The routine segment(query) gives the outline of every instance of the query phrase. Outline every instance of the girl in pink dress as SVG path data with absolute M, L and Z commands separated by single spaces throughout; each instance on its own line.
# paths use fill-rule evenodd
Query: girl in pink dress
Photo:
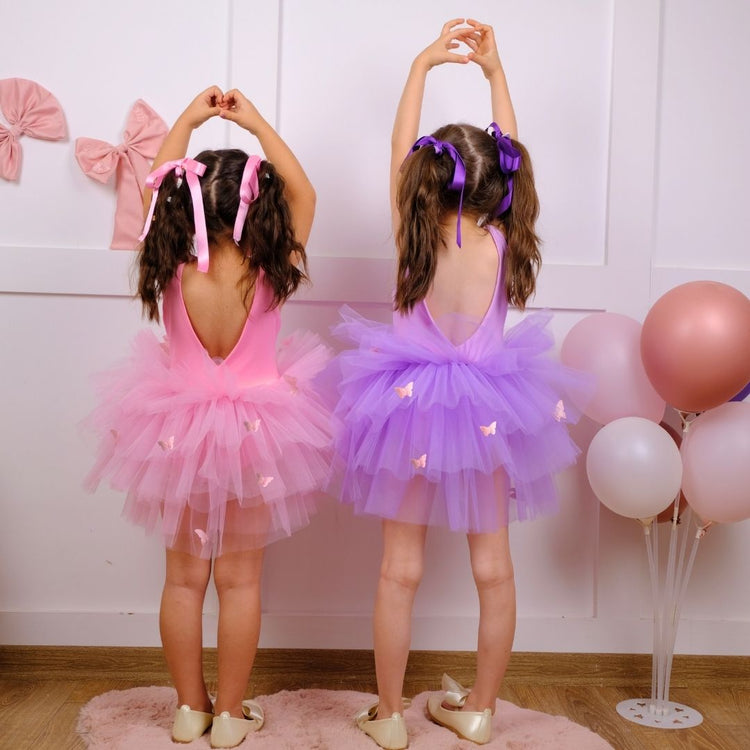
M 345 426 L 336 441 L 341 500 L 383 519 L 383 557 L 374 613 L 374 643 L 379 702 L 358 714 L 357 725 L 381 747 L 396 750 L 407 747 L 407 731 L 402 712 L 402 687 L 409 649 L 412 602 L 421 579 L 427 526 L 438 524 L 467 534 L 472 569 L 480 603 L 476 682 L 468 691 L 444 675 L 444 695 L 434 695 L 427 706 L 434 721 L 479 744 L 489 742 L 497 695 L 511 651 L 515 625 L 515 588 L 507 529 L 509 521 L 531 519 L 557 509 L 553 475 L 575 461 L 578 451 L 563 422 L 578 417 L 562 397 L 572 389 L 586 388 L 580 377 L 547 356 L 554 340 L 545 329 L 549 314 L 532 315 L 504 335 L 508 303 L 522 308 L 534 291 L 540 256 L 535 226 L 539 208 L 529 155 L 516 139 L 516 120 L 491 26 L 456 18 L 445 25 L 439 38 L 415 58 L 396 115 L 392 138 L 391 187 L 393 221 L 398 253 L 398 271 L 393 325 L 376 324 L 347 311 L 337 331 L 357 345 L 335 360 L 340 372 L 338 415 Z M 446 62 L 478 64 L 489 83 L 494 121 L 487 131 L 468 125 L 447 125 L 417 140 L 426 73 L 433 67 Z M 453 51 L 462 41 L 471 49 L 466 56 Z
M 98 459 L 87 481 L 92 490 L 105 478 L 113 488 L 128 492 L 123 516 L 161 536 L 166 547 L 166 578 L 160 610 L 160 629 L 167 663 L 178 694 L 178 708 L 172 732 L 175 741 L 190 742 L 211 727 L 212 747 L 232 747 L 264 723 L 258 703 L 243 700 L 257 647 L 260 624 L 260 582 L 264 545 L 306 526 L 314 509 L 315 497 L 327 478 L 331 459 L 331 417 L 308 384 L 328 359 L 328 350 L 311 334 L 296 334 L 277 348 L 281 306 L 305 278 L 305 247 L 314 215 L 315 192 L 293 153 L 241 92 L 210 87 L 185 109 L 164 141 L 146 185 L 154 190 L 139 259 L 138 292 L 148 319 L 159 320 L 159 301 L 167 337 L 162 344 L 150 331 L 138 335 L 129 361 L 99 377 L 100 404 L 89 419 L 101 437 Z M 258 138 L 267 160 L 236 150 L 204 151 L 191 160 L 185 157 L 192 131 L 215 115 L 236 123 Z M 218 649 L 218 687 L 215 704 L 209 699 L 202 672 L 202 606 L 212 569 L 219 600 Z

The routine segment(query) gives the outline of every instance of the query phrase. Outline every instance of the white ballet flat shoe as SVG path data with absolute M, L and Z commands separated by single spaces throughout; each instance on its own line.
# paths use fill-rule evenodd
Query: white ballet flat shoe
M 403 715 L 397 712 L 393 713 L 389 719 L 375 719 L 378 709 L 378 703 L 365 708 L 356 714 L 355 721 L 359 729 L 371 738 L 377 745 L 385 750 L 403 750 L 408 747 L 408 739 L 406 725 Z
M 211 725 L 214 718 L 213 713 L 192 710 L 186 703 L 176 710 L 172 731 L 172 738 L 175 742 L 190 743 L 204 734 Z
M 258 731 L 264 725 L 264 714 L 260 705 L 253 700 L 247 700 L 242 703 L 244 718 L 234 718 L 226 711 L 213 718 L 210 740 L 211 748 L 232 748 L 240 744 L 249 733 Z
M 436 723 L 452 731 L 460 737 L 478 744 L 485 744 L 491 740 L 492 711 L 488 708 L 481 711 L 464 711 L 460 710 L 463 706 L 470 691 L 464 688 L 449 676 L 444 673 L 442 680 L 443 695 L 431 695 L 427 704 L 427 711 L 430 719 Z M 443 704 L 452 707 L 446 709 Z

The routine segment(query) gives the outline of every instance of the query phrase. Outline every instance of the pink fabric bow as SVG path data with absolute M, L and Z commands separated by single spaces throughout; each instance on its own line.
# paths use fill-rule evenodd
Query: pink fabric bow
M 138 99 L 129 113 L 123 136 L 123 143 L 116 147 L 104 141 L 84 137 L 76 139 L 75 156 L 84 174 L 100 182 L 107 183 L 116 172 L 117 202 L 111 248 L 132 250 L 136 248 L 143 220 L 143 187 L 151 165 L 168 130 L 166 123 L 147 103 Z
M 21 135 L 26 135 L 34 138 L 53 141 L 66 139 L 67 135 L 67 127 L 62 109 L 58 101 L 50 92 L 34 81 L 20 78 L 0 79 L 0 109 L 11 128 L 6 128 L 0 125 L 0 177 L 7 180 L 16 180 L 20 171 L 21 149 L 18 140 Z
M 138 239 L 141 241 L 145 239 L 150 229 L 160 188 L 164 178 L 168 173 L 173 171 L 179 180 L 185 176 L 191 196 L 193 207 L 195 230 L 195 249 L 197 257 L 197 269 L 202 272 L 207 272 L 209 267 L 209 250 L 201 185 L 198 178 L 205 173 L 206 165 L 201 162 L 186 157 L 181 159 L 165 162 L 147 176 L 146 186 L 152 189 L 152 198 L 143 229 Z
M 258 172 L 261 160 L 259 156 L 251 155 L 247 160 L 244 168 L 240 186 L 240 201 L 233 231 L 233 238 L 235 243 L 239 245 L 250 204 L 258 198 L 259 192 Z

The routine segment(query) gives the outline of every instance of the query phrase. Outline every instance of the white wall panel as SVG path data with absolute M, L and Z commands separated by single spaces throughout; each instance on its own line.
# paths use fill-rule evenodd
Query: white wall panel
M 314 284 L 284 308 L 284 332 L 306 326 L 326 337 L 342 301 L 379 320 L 387 320 L 394 263 L 386 194 L 391 122 L 410 61 L 457 10 L 452 1 L 355 3 L 332 0 L 133 2 L 120 6 L 81 0 L 62 4 L 35 0 L 2 4 L 0 75 L 36 79 L 59 97 L 69 122 L 70 140 L 57 144 L 23 138 L 24 161 L 19 184 L 0 182 L 0 336 L 4 365 L 0 380 L 0 643 L 154 644 L 164 556 L 158 544 L 119 519 L 123 497 L 104 489 L 89 497 L 79 486 L 92 458 L 77 425 L 94 404 L 88 377 L 122 356 L 132 335 L 143 326 L 137 304 L 127 298 L 132 254 L 109 250 L 115 192 L 84 177 L 73 159 L 73 141 L 78 135 L 118 141 L 130 106 L 140 96 L 171 122 L 195 93 L 212 83 L 242 88 L 296 150 L 318 189 L 318 213 L 309 248 Z M 521 135 L 532 150 L 542 205 L 545 263 L 533 307 L 553 307 L 558 346 L 571 326 L 591 310 L 607 309 L 642 319 L 652 302 L 675 284 L 701 277 L 722 280 L 750 293 L 744 180 L 750 154 L 741 129 L 749 114 L 742 88 L 749 72 L 743 32 L 749 25 L 747 4 L 739 0 L 710 4 L 696 0 L 532 0 L 522 3 L 479 0 L 465 9 L 495 27 L 517 109 Z M 642 533 L 636 524 L 602 509 L 589 490 L 582 463 L 560 477 L 561 513 L 554 518 L 511 528 L 520 609 L 516 648 L 523 650 L 649 651 L 651 600 Z M 379 561 L 380 525 L 329 502 L 309 528 L 267 550 L 262 646 L 369 647 L 371 609 Z M 750 594 L 743 577 L 750 561 L 750 523 L 713 528 L 701 545 L 676 648 L 693 653 L 749 653 Z M 415 648 L 473 649 L 477 612 L 464 538 L 436 530 L 428 540 L 426 577 L 415 607 Z M 479 71 L 446 66 L 430 74 L 422 131 L 456 118 L 485 125 L 489 118 L 486 84 Z M 193 149 L 227 144 L 257 151 L 254 139 L 218 121 L 196 136 Z M 207 643 L 215 625 L 216 599 L 211 593 L 206 605 Z M 574 433 L 584 447 L 598 428 L 585 420 Z M 698 194 L 706 216 L 691 207 Z

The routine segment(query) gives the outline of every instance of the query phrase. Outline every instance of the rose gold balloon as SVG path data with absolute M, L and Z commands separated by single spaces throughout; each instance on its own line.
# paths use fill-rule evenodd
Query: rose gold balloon
M 750 379 L 750 299 L 738 290 L 725 284 L 709 281 L 697 281 L 681 285 L 664 294 L 652 307 L 643 324 L 641 335 L 641 355 L 646 372 L 656 391 L 672 406 L 685 412 L 701 412 L 715 407 L 731 399 Z

